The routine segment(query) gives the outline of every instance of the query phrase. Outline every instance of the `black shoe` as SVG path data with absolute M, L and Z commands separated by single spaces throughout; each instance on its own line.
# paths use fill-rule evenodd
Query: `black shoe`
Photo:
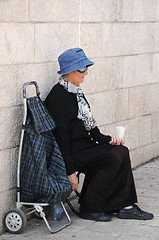
M 80 210 L 79 217 L 80 217 L 84 219 L 98 221 L 102 222 L 106 222 L 111 220 L 111 216 L 110 216 L 106 213 L 88 213 L 81 211 Z
M 143 211 L 136 205 L 134 205 L 133 208 L 129 209 L 124 209 L 124 208 L 120 210 L 117 214 L 117 217 L 121 219 L 130 219 L 145 220 L 149 220 L 153 218 L 155 216 L 151 213 L 150 213 Z

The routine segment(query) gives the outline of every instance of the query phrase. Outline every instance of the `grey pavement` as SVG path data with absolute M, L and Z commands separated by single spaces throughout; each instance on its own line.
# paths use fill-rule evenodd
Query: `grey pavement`
M 159 158 L 149 162 L 149 163 L 142 165 L 133 170 L 138 196 L 139 206 L 144 210 L 152 212 L 155 216 L 154 219 L 146 221 L 136 220 L 125 220 L 117 219 L 114 214 L 113 218 L 111 222 L 98 222 L 86 220 L 81 219 L 77 216 L 67 207 L 67 209 L 70 215 L 72 220 L 72 224 L 70 226 L 55 234 L 51 233 L 46 226 L 43 220 L 34 218 L 28 221 L 23 233 L 19 234 L 15 234 L 5 233 L 0 236 L 0 240 L 28 240 L 32 239 L 37 240 L 49 240 L 53 239 L 60 240 L 68 240 L 72 239 L 83 240 L 94 239 L 99 240 L 112 240 L 116 239 L 121 240 L 159 240 Z M 77 204 L 74 199 L 75 205 Z

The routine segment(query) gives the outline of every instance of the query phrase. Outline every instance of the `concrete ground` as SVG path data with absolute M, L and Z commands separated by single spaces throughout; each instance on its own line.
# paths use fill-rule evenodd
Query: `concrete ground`
M 67 207 L 67 208 L 72 220 L 72 224 L 70 226 L 55 234 L 51 234 L 51 233 L 46 226 L 43 220 L 34 218 L 28 221 L 23 233 L 19 234 L 15 234 L 5 233 L 0 236 L 0 240 L 28 240 L 32 239 L 37 240 L 49 240 L 53 239 L 60 240 L 68 240 L 72 239 L 83 240 L 93 239 L 100 240 L 116 240 L 114 239 L 123 240 L 159 240 L 159 158 L 154 160 L 133 170 L 138 196 L 139 206 L 144 210 L 152 212 L 155 216 L 153 220 L 144 221 L 138 220 L 123 220 L 117 219 L 114 214 L 112 221 L 104 223 L 100 222 L 90 221 L 81 219 L 77 216 Z M 55 225 L 58 223 L 51 222 Z

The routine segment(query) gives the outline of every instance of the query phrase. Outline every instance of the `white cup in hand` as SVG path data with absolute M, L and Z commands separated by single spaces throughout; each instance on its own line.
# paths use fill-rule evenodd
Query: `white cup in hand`
M 116 136 L 115 134 L 116 138 L 119 138 L 120 140 L 121 141 L 124 137 L 125 133 L 125 129 L 127 128 L 120 126 L 116 126 Z

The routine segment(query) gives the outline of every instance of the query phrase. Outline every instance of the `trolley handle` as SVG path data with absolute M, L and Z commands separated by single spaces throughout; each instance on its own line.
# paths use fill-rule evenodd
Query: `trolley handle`
M 34 85 L 36 89 L 36 93 L 39 98 L 40 94 L 39 87 L 36 81 L 30 81 L 32 82 L 27 82 L 23 84 L 23 98 L 26 98 L 26 86 L 30 85 Z

